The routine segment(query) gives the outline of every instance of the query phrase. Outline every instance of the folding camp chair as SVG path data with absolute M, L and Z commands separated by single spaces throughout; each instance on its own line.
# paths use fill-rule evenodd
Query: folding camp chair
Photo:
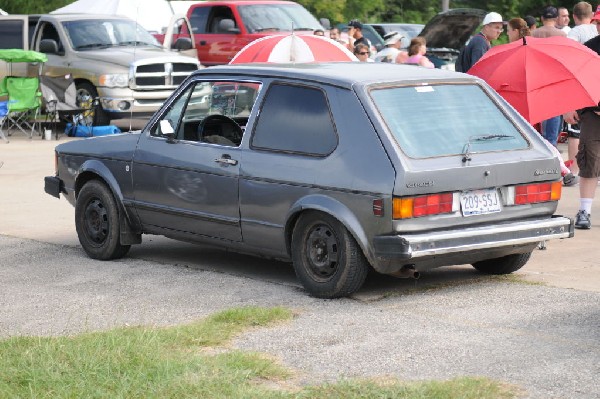
M 39 90 L 39 79 L 36 77 L 25 77 L 7 76 L 4 80 L 4 86 L 8 95 L 8 113 L 2 122 L 2 127 L 7 127 L 8 129 L 15 128 L 32 138 L 34 132 L 39 124 L 37 118 L 41 104 L 41 93 Z
M 4 121 L 8 113 L 8 102 L 6 101 L 0 101 L 0 138 L 4 140 L 8 144 L 8 140 L 5 135 L 3 129 Z
M 57 126 L 58 122 L 70 123 L 75 132 L 79 126 L 86 126 L 91 130 L 93 122 L 93 100 L 82 98 L 78 104 L 76 87 L 75 83 L 71 75 L 57 77 L 41 76 L 40 84 L 42 93 L 46 117 L 45 122 L 49 123 L 55 133 L 55 138 L 58 139 L 59 133 Z
M 6 128 L 9 136 L 11 128 L 17 128 L 31 138 L 33 137 L 33 133 L 39 125 L 38 115 L 40 110 L 41 100 L 41 94 L 39 90 L 39 81 L 38 76 L 42 73 L 43 63 L 47 62 L 47 55 L 35 51 L 16 49 L 0 49 L 0 60 L 5 61 L 8 67 L 8 73 L 6 77 L 0 80 L 0 102 L 6 102 L 7 108 L 7 112 L 5 116 L 0 116 L 0 134 L 5 140 L 3 129 Z M 12 63 L 28 63 L 26 76 L 15 76 L 12 72 Z

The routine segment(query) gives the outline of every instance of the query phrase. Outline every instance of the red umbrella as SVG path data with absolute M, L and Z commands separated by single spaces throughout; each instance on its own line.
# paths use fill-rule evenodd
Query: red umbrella
M 240 50 L 230 62 L 232 64 L 260 62 L 279 63 L 294 63 L 344 61 L 359 61 L 344 45 L 325 37 L 313 35 L 301 35 L 291 34 L 289 35 L 283 35 L 269 36 L 253 41 Z
M 574 40 L 562 37 L 539 38 L 527 37 L 509 44 L 496 46 L 487 52 L 468 72 L 483 79 L 505 99 L 526 119 L 532 124 L 557 116 L 569 111 L 595 105 L 600 101 L 600 58 L 595 52 Z

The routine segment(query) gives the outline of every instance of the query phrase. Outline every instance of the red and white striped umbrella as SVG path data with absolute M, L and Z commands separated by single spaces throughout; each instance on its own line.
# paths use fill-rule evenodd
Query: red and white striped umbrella
M 301 35 L 292 34 L 288 35 L 281 35 L 267 36 L 252 42 L 247 45 L 238 52 L 230 62 L 230 64 L 251 63 L 263 62 L 270 63 L 297 63 L 330 62 L 359 61 L 348 49 L 341 44 L 333 40 L 321 36 L 311 35 Z

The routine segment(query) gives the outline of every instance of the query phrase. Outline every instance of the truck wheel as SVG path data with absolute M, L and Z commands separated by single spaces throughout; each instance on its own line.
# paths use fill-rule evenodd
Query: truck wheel
M 91 110 L 83 114 L 87 125 L 102 126 L 110 125 L 110 119 L 108 113 L 102 109 L 101 104 L 95 104 L 96 99 L 99 97 L 96 89 L 92 84 L 85 82 L 83 82 L 76 84 L 76 97 L 77 105 L 82 108 L 87 108 Z
M 294 269 L 298 278 L 306 290 L 312 295 L 319 298 L 334 298 L 347 296 L 358 290 L 364 283 L 369 269 L 369 265 L 355 239 L 341 223 L 329 215 L 318 212 L 308 212 L 301 215 L 294 229 L 292 237 L 292 256 Z
M 75 208 L 75 219 L 76 229 L 80 243 L 88 256 L 94 259 L 107 260 L 121 258 L 128 252 L 130 245 L 121 245 L 120 238 L 119 212 L 113 194 L 105 184 L 97 180 L 91 180 L 84 185 L 78 195 Z
M 485 260 L 471 264 L 475 269 L 483 273 L 488 274 L 500 275 L 503 274 L 509 274 L 518 270 L 524 266 L 530 258 L 532 252 L 527 252 L 527 253 L 507 255 L 503 257 Z

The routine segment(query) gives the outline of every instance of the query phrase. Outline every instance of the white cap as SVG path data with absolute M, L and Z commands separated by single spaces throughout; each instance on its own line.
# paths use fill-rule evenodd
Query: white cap
M 385 45 L 391 45 L 397 43 L 397 42 L 402 40 L 403 36 L 398 33 L 400 32 L 394 31 L 389 33 L 384 36 L 385 41 L 384 42 Z
M 491 12 L 487 14 L 486 14 L 482 23 L 482 25 L 486 25 L 492 23 L 498 23 L 496 22 L 502 23 L 504 22 L 501 15 L 499 13 L 495 12 Z

